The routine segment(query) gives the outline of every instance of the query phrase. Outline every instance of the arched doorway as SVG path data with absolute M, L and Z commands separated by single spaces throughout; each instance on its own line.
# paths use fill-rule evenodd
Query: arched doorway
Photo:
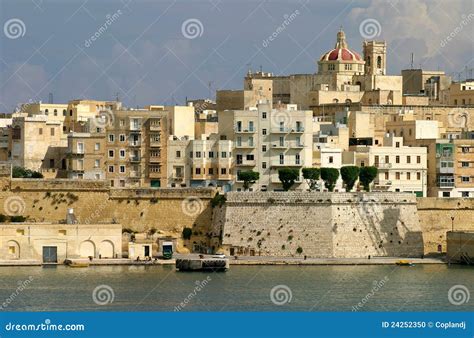
M 108 240 L 105 240 L 101 242 L 99 248 L 99 254 L 101 258 L 113 258 L 114 256 L 114 246 L 112 242 Z
M 20 248 L 19 243 L 13 240 L 7 242 L 7 251 L 8 255 L 7 258 L 10 259 L 20 259 Z
M 83 241 L 80 246 L 80 250 L 79 255 L 82 257 L 91 257 L 89 256 L 95 257 L 95 245 L 92 241 L 88 240 L 84 241 Z

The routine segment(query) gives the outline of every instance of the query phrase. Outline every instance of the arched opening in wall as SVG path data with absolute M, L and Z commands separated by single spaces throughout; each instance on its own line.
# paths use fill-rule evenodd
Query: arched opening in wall
M 378 56 L 377 59 L 377 68 L 382 68 L 382 60 L 381 56 Z
M 337 103 L 340 101 L 336 98 L 334 98 L 333 101 L 333 103 Z
M 109 240 L 105 240 L 101 242 L 99 248 L 99 254 L 101 258 L 114 258 L 114 244 Z
M 20 247 L 19 243 L 13 240 L 11 240 L 7 242 L 7 259 L 20 259 Z
M 349 99 L 346 99 L 345 102 L 346 104 L 350 104 L 353 102 Z
M 85 240 L 87 241 L 83 241 L 80 245 L 80 248 L 79 253 L 80 257 L 91 257 L 89 256 L 95 257 L 95 243 L 89 240 Z
M 358 82 L 357 80 L 356 85 L 359 86 L 359 90 L 362 90 L 361 82 L 359 80 Z

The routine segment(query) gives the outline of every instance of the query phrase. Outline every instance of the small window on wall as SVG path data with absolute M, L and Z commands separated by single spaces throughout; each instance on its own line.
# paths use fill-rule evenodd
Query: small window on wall
M 18 236 L 23 236 L 25 234 L 25 230 L 23 229 L 17 229 L 16 233 L 17 233 Z
M 67 232 L 67 230 L 61 229 L 62 230 L 58 230 L 58 235 L 61 236 L 66 236 Z

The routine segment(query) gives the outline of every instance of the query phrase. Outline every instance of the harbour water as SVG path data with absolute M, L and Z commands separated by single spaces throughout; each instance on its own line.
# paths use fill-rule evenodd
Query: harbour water
M 4 311 L 300 311 L 474 311 L 474 271 L 472 267 L 437 265 L 419 265 L 411 267 L 385 266 L 232 266 L 227 273 L 176 272 L 173 266 L 92 266 L 87 268 L 51 267 L 0 267 L 0 304 Z M 448 297 L 449 290 L 456 285 L 465 286 L 473 296 L 469 301 L 459 305 L 452 304 Z

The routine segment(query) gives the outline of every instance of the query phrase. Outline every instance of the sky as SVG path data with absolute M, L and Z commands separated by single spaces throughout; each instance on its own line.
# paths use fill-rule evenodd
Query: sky
M 275 1 L 217 0 L 180 1 L 175 0 L 0 0 L 0 112 L 12 112 L 19 103 L 42 101 L 47 103 L 52 92 L 54 103 L 65 103 L 72 99 L 115 100 L 117 96 L 128 108 L 153 104 L 184 104 L 186 99 L 215 98 L 215 91 L 223 89 L 242 89 L 244 77 L 249 68 L 281 75 L 317 72 L 317 61 L 324 52 L 333 48 L 338 30 L 343 27 L 350 48 L 361 53 L 363 40 L 386 40 L 388 45 L 387 65 L 389 74 L 399 75 L 401 70 L 411 67 L 411 53 L 414 53 L 414 67 L 432 70 L 444 70 L 456 80 L 473 77 L 474 59 L 474 0 L 367 0 L 339 1 L 279 0 Z

